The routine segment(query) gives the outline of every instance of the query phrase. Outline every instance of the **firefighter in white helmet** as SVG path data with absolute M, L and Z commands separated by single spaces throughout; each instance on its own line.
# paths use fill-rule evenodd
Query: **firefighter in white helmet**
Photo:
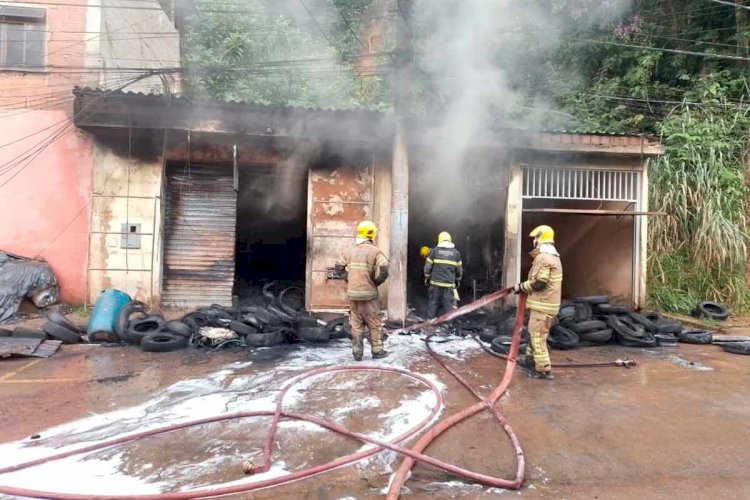
M 559 311 L 561 300 L 563 276 L 563 270 L 559 254 L 554 245 L 554 231 L 550 226 L 542 225 L 533 229 L 529 235 L 534 241 L 534 249 L 531 253 L 534 260 L 527 280 L 513 287 L 516 293 L 528 293 L 526 306 L 530 311 L 529 323 L 530 341 L 527 348 L 526 357 L 526 364 L 529 369 L 529 377 L 550 380 L 554 378 L 551 369 L 551 362 L 547 345 L 547 339 L 553 320 Z

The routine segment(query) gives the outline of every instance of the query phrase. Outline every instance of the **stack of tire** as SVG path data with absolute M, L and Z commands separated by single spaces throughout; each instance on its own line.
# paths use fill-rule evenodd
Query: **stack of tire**
M 190 327 L 181 321 L 166 321 L 161 314 L 149 312 L 146 304 L 138 301 L 132 301 L 124 306 L 118 315 L 115 325 L 115 331 L 122 342 L 138 345 L 146 352 L 169 352 L 185 348 L 188 344 L 188 340 L 192 333 Z
M 550 330 L 549 343 L 552 348 L 569 349 L 581 346 L 599 345 L 612 342 L 631 347 L 675 346 L 678 339 L 677 335 L 683 330 L 680 322 L 667 319 L 657 313 L 645 312 L 637 313 L 624 306 L 609 303 L 608 296 L 592 296 L 578 298 L 563 304 L 557 318 L 559 322 Z

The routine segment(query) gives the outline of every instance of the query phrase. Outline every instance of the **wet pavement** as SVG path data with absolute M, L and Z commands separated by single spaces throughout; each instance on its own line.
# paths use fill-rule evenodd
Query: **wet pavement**
M 555 381 L 531 380 L 520 370 L 499 405 L 520 438 L 527 461 L 526 480 L 519 496 L 534 498 L 750 498 L 747 464 L 750 460 L 750 358 L 728 354 L 716 346 L 681 345 L 677 348 L 641 350 L 611 346 L 553 353 L 553 362 L 605 361 L 629 356 L 639 363 L 635 368 L 557 369 Z M 346 340 L 322 346 L 302 346 L 232 352 L 183 351 L 162 354 L 145 353 L 133 347 L 65 346 L 49 360 L 0 360 L 0 467 L 129 433 L 226 412 L 272 408 L 283 382 L 312 368 L 350 363 Z M 1 476 L 0 484 L 27 486 L 56 491 L 124 494 L 180 490 L 233 481 L 247 481 L 239 467 L 244 460 L 258 461 L 269 418 L 256 418 L 200 426 Z M 429 390 L 414 381 L 395 374 L 356 372 L 322 376 L 289 393 L 284 408 L 330 419 L 350 429 L 389 439 L 425 419 L 436 400 Z M 253 498 L 340 499 L 380 498 L 399 459 L 386 452 L 356 464 L 292 483 L 252 493 Z M 480 472 L 510 478 L 515 466 L 511 447 L 494 421 L 481 414 L 449 431 L 428 450 L 431 455 Z M 316 465 L 362 449 L 364 445 L 299 422 L 283 423 L 273 450 L 274 466 L 265 478 Z M 409 368 L 438 383 L 445 400 L 441 418 L 473 402 L 472 397 L 425 353 L 424 344 L 415 336 L 390 339 L 391 357 L 371 364 Z M 481 351 L 471 339 L 437 345 L 436 349 L 473 384 L 487 394 L 500 381 L 504 362 Z M 417 466 L 408 486 L 411 498 L 498 498 L 519 494 L 468 484 L 429 467 Z

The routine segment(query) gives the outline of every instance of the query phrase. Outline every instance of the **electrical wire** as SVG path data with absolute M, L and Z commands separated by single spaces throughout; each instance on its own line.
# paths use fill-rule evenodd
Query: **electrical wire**
M 724 0 L 708 0 L 715 3 L 733 7 L 738 8 L 740 8 L 750 10 L 750 6 L 747 6 Z

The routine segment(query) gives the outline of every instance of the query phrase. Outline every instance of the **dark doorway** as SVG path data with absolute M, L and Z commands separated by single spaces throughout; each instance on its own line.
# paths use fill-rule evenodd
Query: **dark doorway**
M 463 304 L 501 286 L 505 225 L 505 211 L 508 171 L 500 161 L 480 158 L 462 167 L 460 172 L 454 172 L 451 176 L 450 189 L 436 188 L 436 183 L 444 183 L 447 176 L 433 171 L 429 165 L 417 165 L 410 173 L 408 270 L 408 295 L 410 307 L 415 307 L 418 314 L 426 313 L 427 289 L 423 281 L 423 270 L 424 262 L 420 257 L 419 251 L 421 246 L 433 247 L 437 245 L 437 236 L 442 231 L 448 231 L 461 254 L 464 268 L 464 277 L 459 293 Z
M 239 169 L 239 187 L 237 201 L 237 210 L 235 294 L 243 298 L 257 295 L 261 286 L 270 281 L 279 281 L 281 286 L 299 285 L 304 284 L 306 245 L 307 181 L 307 168 L 296 169 L 266 166 L 246 166 Z

